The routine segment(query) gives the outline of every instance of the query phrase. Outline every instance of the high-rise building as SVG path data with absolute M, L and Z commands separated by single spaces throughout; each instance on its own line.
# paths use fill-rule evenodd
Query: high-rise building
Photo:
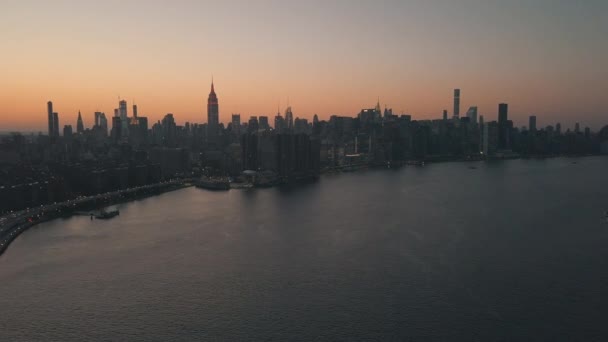
M 99 128 L 100 124 L 100 118 L 102 113 L 100 112 L 94 112 L 94 126 L 98 126 Z
M 529 118 L 529 129 L 531 132 L 535 132 L 537 129 L 537 124 L 536 119 L 537 119 L 535 115 L 531 115 Z
M 477 124 L 478 107 L 474 106 L 471 106 L 467 112 L 467 116 L 470 120 L 471 123 L 476 124 Z
M 232 132 L 233 134 L 238 136 L 240 135 L 240 131 L 241 121 L 240 114 L 232 114 L 231 125 Z
M 443 119 L 445 122 L 448 118 L 448 112 L 447 110 L 443 110 Z
M 99 128 L 100 126 L 104 136 L 107 136 L 108 132 L 108 124 L 107 119 L 105 115 L 105 113 L 100 113 L 99 120 Z
M 579 132 L 580 134 L 580 125 L 577 121 L 575 124 L 574 132 L 578 134 Z
M 460 109 L 460 89 L 454 89 L 454 110 L 453 115 L 455 119 L 459 119 Z
M 211 85 L 211 90 L 208 98 L 207 111 L 207 128 L 208 132 L 207 133 L 208 137 L 214 137 L 218 135 L 219 125 L 219 105 L 217 96 L 214 90 L 214 84 L 213 79 Z
M 276 117 L 275 115 L 274 126 L 274 130 L 277 132 L 282 132 L 285 128 L 285 122 L 284 118 L 279 114 L 281 113 L 277 113 Z
M 84 126 L 80 110 L 78 113 L 77 124 L 77 133 L 81 134 L 84 133 Z
M 293 115 L 291 106 L 288 106 L 285 112 L 285 119 L 286 127 L 288 130 L 292 130 L 293 128 L 294 123 L 293 119 Z
M 498 123 L 506 123 L 508 120 L 508 104 L 504 103 L 500 103 L 502 104 L 499 104 L 498 115 Z
M 120 102 L 119 100 L 119 115 L 121 119 L 122 120 L 126 120 L 128 116 L 127 109 L 127 103 L 125 100 L 121 100 Z
M 71 138 L 73 133 L 72 126 L 70 125 L 65 125 L 63 129 L 63 135 L 65 139 L 69 139 Z
M 561 127 L 562 129 L 561 124 L 562 123 L 557 123 L 555 127 L 555 130 L 557 135 L 561 135 L 562 132 Z
M 268 130 L 270 129 L 268 117 L 266 116 L 259 116 L 259 128 L 264 130 Z
M 137 109 L 137 105 L 135 104 L 133 104 L 133 117 L 136 118 L 138 117 Z
M 58 114 L 57 112 L 53 112 L 52 114 L 53 126 L 53 135 L 54 137 L 58 137 L 59 135 L 59 123 Z
M 49 137 L 53 137 L 54 136 L 54 132 L 53 113 L 53 103 L 50 101 L 48 101 L 47 104 L 48 125 L 48 133 Z
M 252 133 L 257 132 L 259 128 L 259 124 L 257 116 L 251 116 L 248 122 L 248 132 Z
M 508 104 L 504 103 L 500 103 L 498 109 L 498 149 L 508 149 L 510 144 L 510 130 L 508 116 Z

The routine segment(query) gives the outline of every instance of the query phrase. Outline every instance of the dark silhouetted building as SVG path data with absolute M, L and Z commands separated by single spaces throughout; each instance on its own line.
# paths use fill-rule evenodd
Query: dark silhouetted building
M 208 98 L 207 111 L 207 135 L 208 139 L 215 140 L 215 137 L 217 137 L 219 129 L 219 105 L 217 96 L 214 89 L 214 84 L 213 79 L 211 85 L 211 90 Z
M 478 116 L 478 107 L 475 106 L 471 106 L 467 112 L 467 116 L 472 124 L 477 124 Z
M 529 117 L 529 129 L 531 132 L 535 132 L 537 129 L 537 120 L 536 116 L 533 115 Z
M 510 130 L 508 116 L 508 104 L 504 103 L 500 103 L 498 109 L 498 149 L 504 150 L 509 148 Z
M 77 133 L 79 134 L 83 134 L 84 132 L 84 126 L 83 121 L 80 110 L 78 113 L 77 124 Z
M 53 137 L 54 135 L 54 127 L 53 108 L 53 103 L 50 101 L 47 102 L 48 128 L 48 133 L 49 137 Z
M 455 119 L 458 119 L 460 114 L 460 89 L 454 89 L 454 106 L 453 111 L 454 109 L 453 115 Z

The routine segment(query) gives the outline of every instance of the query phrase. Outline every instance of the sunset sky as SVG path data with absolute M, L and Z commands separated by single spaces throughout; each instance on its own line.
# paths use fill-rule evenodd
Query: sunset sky
M 516 126 L 526 125 L 529 114 L 537 114 L 539 127 L 560 122 L 567 128 L 577 121 L 596 130 L 608 122 L 608 0 L 432 0 L 366 1 L 348 0 L 302 1 L 224 0 L 208 1 L 50 1 L 0 0 L 0 130 L 46 130 L 46 101 L 53 100 L 61 124 L 75 124 L 78 110 L 82 110 L 86 128 L 92 125 L 94 111 L 102 111 L 111 117 L 120 97 L 138 104 L 140 115 L 155 121 L 171 111 L 179 122 L 206 122 L 206 102 L 213 75 L 220 105 L 220 121 L 227 122 L 231 113 L 240 113 L 245 119 L 252 115 L 275 115 L 279 104 L 283 112 L 288 97 L 295 116 L 311 118 L 316 112 L 324 120 L 333 114 L 354 116 L 363 108 L 373 107 L 378 99 L 398 114 L 405 112 L 417 119 L 439 118 L 444 108 L 452 112 L 452 88 L 462 88 L 461 114 L 474 104 L 487 119 L 496 120 L 498 102 L 507 102 Z

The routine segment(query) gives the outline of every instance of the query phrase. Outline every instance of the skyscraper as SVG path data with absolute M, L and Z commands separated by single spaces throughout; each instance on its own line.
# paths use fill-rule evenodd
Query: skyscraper
M 219 105 L 217 96 L 214 90 L 214 84 L 213 80 L 212 80 L 210 93 L 208 99 L 207 111 L 208 119 L 207 117 L 208 124 L 207 128 L 209 137 L 213 137 L 217 136 L 219 127 Z
M 99 116 L 99 122 L 98 124 L 102 131 L 104 136 L 107 136 L 108 132 L 108 124 L 107 119 L 105 115 L 106 114 L 102 112 Z
M 500 103 L 498 110 L 498 149 L 508 149 L 509 145 L 510 131 L 508 121 L 508 104 L 504 103 Z
M 63 135 L 65 139 L 68 139 L 72 137 L 72 126 L 70 125 L 65 125 L 63 129 Z
M 269 130 L 270 128 L 269 121 L 267 116 L 259 116 L 258 120 L 259 122 L 259 128 L 265 130 Z
M 448 112 L 447 110 L 443 110 L 443 119 L 445 122 L 448 118 L 447 115 L 448 117 Z
M 288 106 L 285 112 L 285 119 L 286 127 L 288 130 L 292 130 L 293 128 L 294 123 L 293 119 L 293 115 L 291 106 Z
M 240 129 L 241 123 L 240 114 L 232 114 L 231 125 L 232 134 L 238 136 L 240 135 Z
M 121 100 L 120 102 L 119 100 L 119 113 L 121 120 L 126 120 L 127 118 L 127 103 L 125 100 Z
M 136 118 L 137 118 L 138 114 L 137 113 L 137 105 L 135 104 L 133 104 L 133 117 Z
M 53 135 L 54 137 L 58 137 L 59 135 L 59 123 L 58 114 L 57 112 L 53 112 L 52 114 L 53 126 Z
M 454 110 L 453 115 L 455 119 L 459 119 L 460 109 L 460 89 L 454 89 Z
M 119 100 L 119 109 L 118 109 L 121 125 L 121 137 L 125 138 L 128 137 L 129 133 L 128 113 L 127 112 L 127 103 L 125 100 L 121 100 L 120 102 Z
M 474 106 L 471 106 L 467 112 L 467 116 L 470 120 L 471 123 L 476 124 L 477 124 L 478 107 Z
M 531 132 L 535 132 L 537 128 L 536 117 L 537 116 L 531 115 L 529 118 L 529 129 Z
M 504 123 L 505 123 L 505 125 L 508 120 L 508 104 L 504 103 L 500 103 L 499 105 L 498 114 L 498 122 L 499 124 Z
M 50 101 L 47 102 L 48 128 L 48 133 L 49 137 L 50 137 L 54 136 L 54 132 L 53 113 L 53 103 Z
M 84 126 L 80 110 L 78 113 L 77 124 L 77 133 L 81 134 L 84 133 Z

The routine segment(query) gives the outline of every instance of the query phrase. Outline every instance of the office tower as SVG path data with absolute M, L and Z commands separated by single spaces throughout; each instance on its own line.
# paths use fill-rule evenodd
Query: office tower
M 481 115 L 479 117 L 479 123 L 482 127 L 484 124 L 484 117 L 485 116 Z
M 459 119 L 460 109 L 460 89 L 454 89 L 454 110 L 453 115 L 455 119 Z
M 232 134 L 237 136 L 241 135 L 240 134 L 241 123 L 240 114 L 232 114 L 231 125 Z
M 290 106 L 286 108 L 285 115 L 285 121 L 286 127 L 288 130 L 292 130 L 294 125 L 293 118 L 292 108 Z
M 217 96 L 214 90 L 214 84 L 213 79 L 211 85 L 211 90 L 208 98 L 207 111 L 208 111 L 207 116 L 208 116 L 207 121 L 208 123 L 207 128 L 209 137 L 213 137 L 217 136 L 219 128 L 219 105 Z
M 257 132 L 259 128 L 259 124 L 257 116 L 251 116 L 248 122 L 248 132 L 253 133 L 253 132 Z
M 443 110 L 443 119 L 445 122 L 448 118 L 448 112 L 447 110 Z
M 53 126 L 54 128 L 53 119 L 53 103 L 50 101 L 48 101 L 47 104 L 48 125 L 48 133 L 49 137 L 52 137 L 54 134 Z
M 52 114 L 53 124 L 53 135 L 54 137 L 58 137 L 59 135 L 59 123 L 58 114 L 57 112 L 53 112 Z
M 100 126 L 104 136 L 107 136 L 108 132 L 108 124 L 107 119 L 105 115 L 105 113 L 100 113 L 99 120 L 99 128 Z
M 317 114 L 314 114 L 313 119 L 313 125 L 317 125 L 319 123 L 319 119 Z
M 532 115 L 529 118 L 529 129 L 531 132 L 535 132 L 537 128 L 536 116 Z
M 135 104 L 133 104 L 133 117 L 136 118 L 137 118 L 138 114 L 137 113 L 137 105 Z
M 120 140 L 122 137 L 122 124 L 121 120 L 119 116 L 115 116 L 113 117 L 112 118 L 112 123 L 111 134 L 112 138 L 116 141 Z
M 476 124 L 477 124 L 478 107 L 474 106 L 471 106 L 467 112 L 467 116 L 470 120 L 471 123 Z
M 176 143 L 176 139 L 177 129 L 173 114 L 169 113 L 164 116 L 161 123 L 163 144 L 166 146 L 174 146 Z
M 123 138 L 128 137 L 129 129 L 128 124 L 128 120 L 127 103 L 125 100 L 121 100 L 120 102 L 119 100 L 119 108 L 118 110 L 121 123 L 121 137 Z
M 277 113 L 276 117 L 275 115 L 274 126 L 274 130 L 277 132 L 282 132 L 285 128 L 285 122 L 284 118 L 279 114 L 281 113 Z
M 308 133 L 308 123 L 307 119 L 304 119 L 296 118 L 294 122 L 294 129 L 295 133 Z
M 65 125 L 63 129 L 63 134 L 64 138 L 69 139 L 72 137 L 72 133 L 73 133 L 71 125 Z
M 502 104 L 499 104 L 498 117 L 498 123 L 501 124 L 501 123 L 505 124 L 508 120 L 508 104 L 504 103 L 500 103 Z
M 508 104 L 504 103 L 500 103 L 498 110 L 498 149 L 509 149 L 509 144 L 510 132 L 508 122 Z
M 127 110 L 127 103 L 125 100 L 121 100 L 120 102 L 119 100 L 119 115 L 121 119 L 122 120 L 126 120 L 128 115 Z
M 561 135 L 561 123 L 557 123 L 555 127 L 555 130 L 557 135 Z
M 81 134 L 84 133 L 84 126 L 80 110 L 78 113 L 77 124 L 77 133 Z
M 575 124 L 575 128 L 574 129 L 575 133 L 578 133 L 576 134 L 580 133 L 580 125 L 577 121 Z
M 266 116 L 259 116 L 259 128 L 264 130 L 268 130 L 270 129 L 268 117 Z
M 102 113 L 100 112 L 95 112 L 94 115 L 94 126 L 98 126 L 99 128 L 100 124 L 100 118 Z

